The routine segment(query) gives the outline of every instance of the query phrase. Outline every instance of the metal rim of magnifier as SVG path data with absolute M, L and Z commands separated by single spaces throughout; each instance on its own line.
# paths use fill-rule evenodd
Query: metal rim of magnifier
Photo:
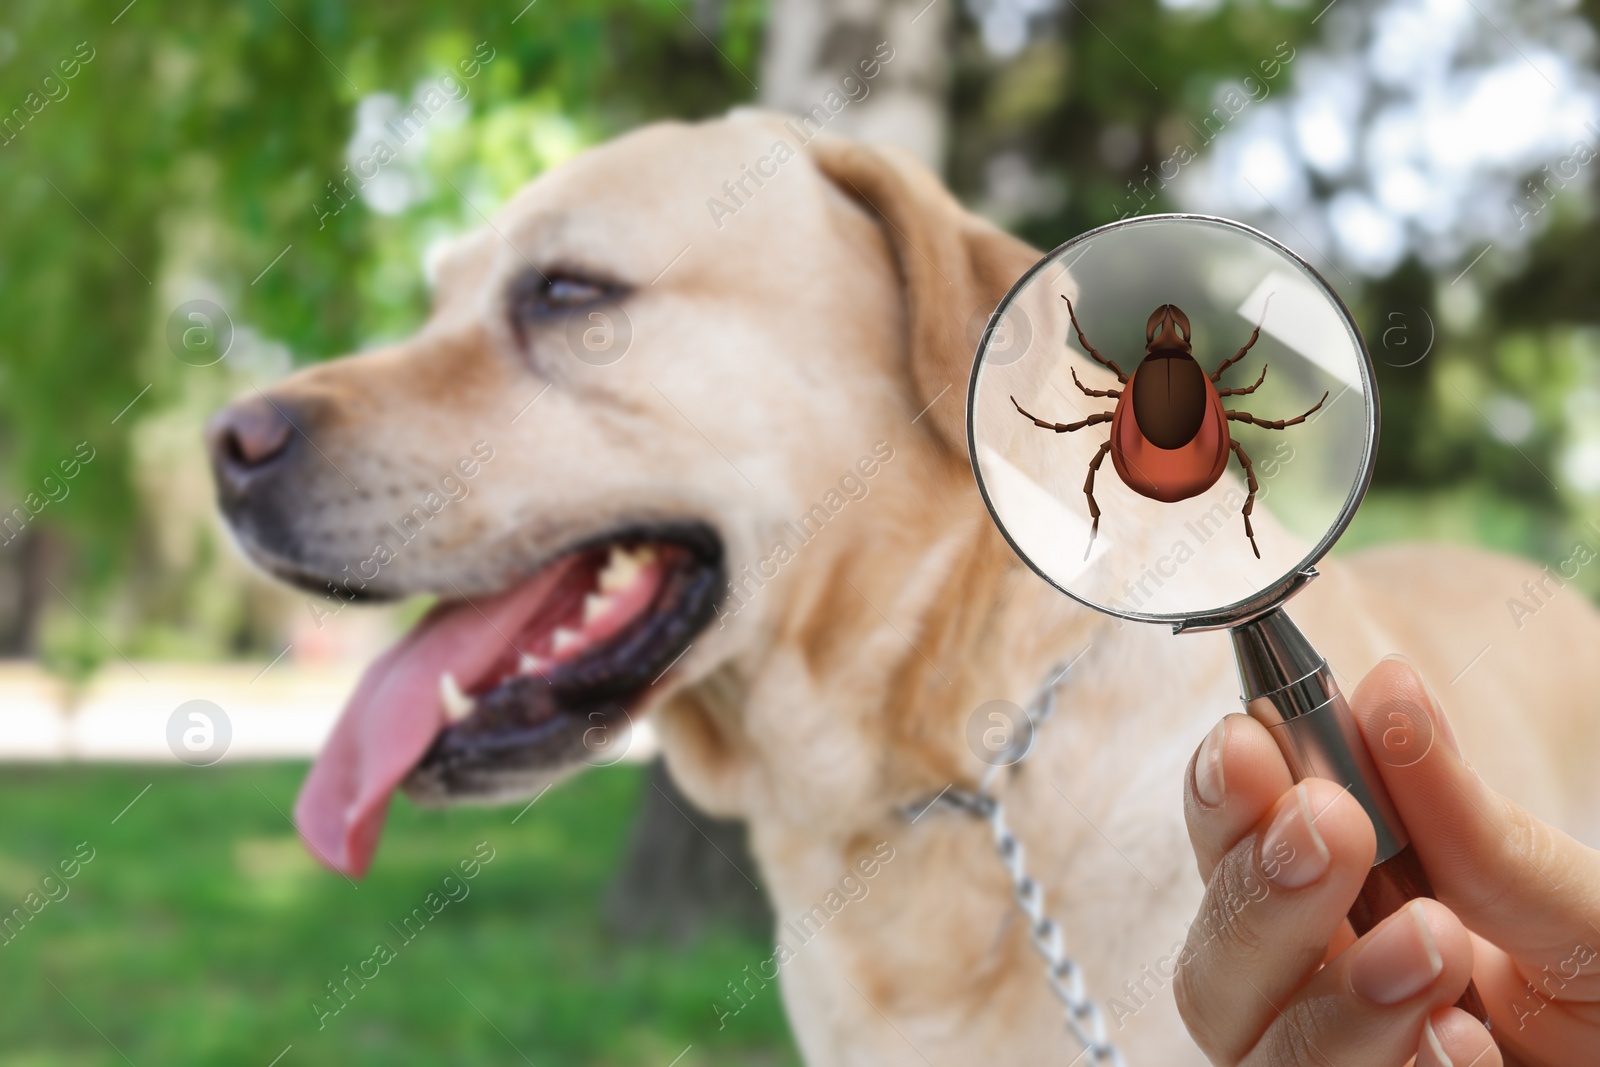
M 982 499 L 998 530 L 1016 555 L 1034 572 L 1065 595 L 1091 609 L 1128 621 L 1171 624 L 1176 633 L 1233 627 L 1274 609 L 1316 575 L 1315 566 L 1347 528 L 1371 481 L 1378 443 L 1380 423 L 1374 366 L 1359 327 L 1338 293 L 1316 269 L 1289 247 L 1257 229 L 1231 219 L 1195 213 L 1166 213 L 1121 220 L 1089 230 L 1059 245 L 1027 270 L 1013 285 L 991 315 L 979 343 L 968 385 L 966 421 L 969 458 Z M 1057 264 L 1067 250 L 1118 229 L 1174 221 L 1192 221 L 1232 228 L 1279 252 L 1300 268 L 1331 300 L 1355 343 L 1364 393 L 1366 420 L 1370 428 L 1359 474 L 1334 524 L 1309 553 L 1284 576 L 1252 596 L 1213 611 L 1190 614 L 1152 614 L 1122 611 L 1091 601 L 1072 592 L 1038 567 L 1013 539 L 991 499 L 978 458 L 975 419 L 978 381 L 993 334 L 1018 297 L 1041 272 Z

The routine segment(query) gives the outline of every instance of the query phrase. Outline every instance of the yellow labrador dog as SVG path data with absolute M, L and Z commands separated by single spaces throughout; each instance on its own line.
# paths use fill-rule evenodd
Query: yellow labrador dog
M 929 172 L 895 153 L 819 136 L 769 116 L 738 112 L 723 121 L 646 127 L 543 175 L 441 261 L 434 313 L 410 341 L 305 371 L 217 415 L 208 432 L 221 505 L 249 557 L 284 580 L 345 599 L 438 594 L 440 604 L 368 672 L 305 786 L 296 817 L 306 842 L 326 864 L 357 875 L 368 867 L 394 790 L 428 803 L 516 801 L 584 765 L 629 718 L 652 717 L 676 781 L 705 810 L 745 820 L 780 922 L 772 955 L 731 978 L 707 1014 L 728 1029 L 754 997 L 781 995 L 807 1063 L 817 1065 L 1065 1064 L 1077 1056 L 983 822 L 923 803 L 951 784 L 972 786 L 986 767 L 965 740 L 974 709 L 997 697 L 1024 703 L 1055 663 L 1076 657 L 1034 755 L 1000 783 L 1010 820 L 1114 1038 L 1134 1064 L 1200 1064 L 1172 1007 L 1173 962 L 1201 895 L 1180 813 L 1186 760 L 1210 724 L 1239 705 L 1227 639 L 1118 624 L 1067 601 L 1022 567 L 997 534 L 977 494 L 964 448 L 963 393 L 980 320 L 1039 253 L 963 210 Z M 1391 650 L 1412 656 L 1455 712 L 1463 747 L 1489 780 L 1569 829 L 1600 809 L 1582 784 L 1597 739 L 1590 695 L 1600 691 L 1600 625 L 1579 594 L 1528 565 L 1455 548 L 1392 549 L 1334 564 L 1294 605 L 1297 619 L 1351 682 Z M 1043 435 L 1080 471 L 1097 441 Z M 1138 526 L 1140 499 L 1105 481 L 1125 528 Z

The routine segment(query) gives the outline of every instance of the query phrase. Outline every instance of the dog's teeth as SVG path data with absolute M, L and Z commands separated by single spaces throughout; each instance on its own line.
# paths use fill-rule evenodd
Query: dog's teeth
M 470 715 L 474 709 L 474 701 L 462 691 L 451 673 L 446 672 L 440 675 L 440 696 L 442 705 L 448 718 L 453 722 L 458 722 Z
M 521 675 L 530 675 L 541 674 L 545 665 L 542 659 L 524 652 L 519 658 L 518 671 Z
M 598 574 L 598 586 L 602 594 L 608 594 L 620 591 L 630 585 L 640 570 L 631 553 L 618 546 L 612 546 L 606 567 Z
M 585 644 L 579 633 L 563 627 L 558 627 L 554 632 L 552 639 L 552 649 L 557 654 Z
M 585 598 L 583 608 L 583 623 L 587 626 L 604 616 L 611 608 L 611 600 L 609 596 L 601 594 L 588 594 Z
M 636 581 L 644 568 L 655 561 L 655 549 L 648 545 L 635 550 L 630 550 L 621 546 L 612 545 L 606 567 L 598 574 L 598 585 L 602 594 L 610 594 L 626 589 Z

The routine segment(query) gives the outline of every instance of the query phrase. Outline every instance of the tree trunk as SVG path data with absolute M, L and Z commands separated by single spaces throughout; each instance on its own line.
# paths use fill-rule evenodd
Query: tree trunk
M 762 107 L 799 114 L 820 106 L 832 91 L 849 100 L 827 123 L 826 129 L 869 142 L 894 144 L 909 150 L 937 172 L 943 170 L 947 129 L 945 90 L 948 74 L 947 29 L 955 0 L 776 0 L 770 9 L 760 91 Z M 865 82 L 859 63 L 872 57 L 883 43 L 893 50 L 875 78 Z M 853 92 L 842 80 L 849 76 L 859 83 Z
M 673 783 L 659 756 L 651 764 L 643 797 L 634 821 L 623 863 L 607 894 L 604 918 L 614 933 L 629 940 L 662 939 L 686 945 L 715 924 L 769 938 L 773 928 L 772 912 L 760 887 L 756 864 L 747 847 L 745 827 L 736 822 L 713 819 L 696 810 Z
M 9 543 L 0 547 L 0 657 L 27 657 L 37 653 L 37 629 L 42 606 L 47 549 L 44 535 L 30 526 Z

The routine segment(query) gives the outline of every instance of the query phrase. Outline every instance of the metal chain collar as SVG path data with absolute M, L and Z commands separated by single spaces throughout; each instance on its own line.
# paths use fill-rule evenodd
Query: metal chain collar
M 1121 1053 L 1107 1038 L 1104 1018 L 1098 1005 L 1087 995 L 1081 968 L 1065 951 L 1063 931 L 1059 923 L 1045 913 L 1043 886 L 1026 871 L 1024 847 L 1006 823 L 1004 805 L 992 789 L 1001 769 L 1019 766 L 1033 751 L 1039 729 L 1055 714 L 1057 689 L 1072 663 L 1057 665 L 1026 706 L 1027 729 L 1016 731 L 1011 742 L 984 774 L 976 790 L 964 790 L 952 786 L 926 805 L 917 806 L 924 812 L 935 805 L 948 806 L 989 823 L 999 859 L 1011 878 L 1015 902 L 1028 920 L 1031 941 L 1046 963 L 1046 980 L 1064 1006 L 1066 1026 L 1085 1050 L 1079 1059 L 1100 1067 L 1126 1067 Z

